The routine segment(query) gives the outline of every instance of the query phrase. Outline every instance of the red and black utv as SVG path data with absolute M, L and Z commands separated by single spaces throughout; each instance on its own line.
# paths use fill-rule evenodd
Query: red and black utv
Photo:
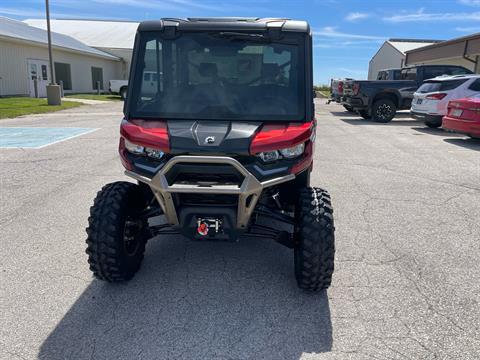
M 295 275 L 299 287 L 308 291 L 329 288 L 334 268 L 334 224 L 330 196 L 325 190 L 310 186 L 316 127 L 314 116 L 312 69 L 312 40 L 309 26 L 306 22 L 282 19 L 231 18 L 191 18 L 187 19 L 165 19 L 140 23 L 136 37 L 130 75 L 130 83 L 124 109 L 125 117 L 121 124 L 119 153 L 127 175 L 138 182 L 117 182 L 105 185 L 95 199 L 89 220 L 87 244 L 90 268 L 97 278 L 111 282 L 130 280 L 141 265 L 147 239 L 168 234 L 181 234 L 189 239 L 201 241 L 211 240 L 240 241 L 242 236 L 272 239 L 293 249 Z

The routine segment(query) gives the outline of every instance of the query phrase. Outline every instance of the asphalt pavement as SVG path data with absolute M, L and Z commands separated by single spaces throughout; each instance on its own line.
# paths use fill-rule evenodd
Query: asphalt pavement
M 153 239 L 148 243 L 143 267 L 130 283 L 117 285 L 107 284 L 93 279 L 86 263 L 85 241 L 88 212 L 97 191 L 108 182 L 126 180 L 117 153 L 121 103 L 89 105 L 60 112 L 0 121 L 0 127 L 70 127 L 96 130 L 38 149 L 0 149 L 0 359 L 384 359 L 480 359 L 480 141 L 427 128 L 402 113 L 388 125 L 370 122 L 317 99 L 318 124 L 313 184 L 328 189 L 333 197 L 336 232 L 336 267 L 332 287 L 326 292 L 308 294 L 297 289 L 293 274 L 293 255 L 291 250 L 266 240 L 247 238 L 238 243 L 192 242 L 176 236 Z

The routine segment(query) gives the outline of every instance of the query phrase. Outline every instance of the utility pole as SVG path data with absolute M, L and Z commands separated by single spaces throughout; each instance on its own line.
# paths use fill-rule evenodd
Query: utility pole
M 56 84 L 55 77 L 54 66 L 54 62 L 52 52 L 51 30 L 50 21 L 49 0 L 45 0 L 46 6 L 47 33 L 48 39 L 48 49 L 49 57 L 50 71 L 51 81 L 49 85 L 47 85 L 47 101 L 49 105 L 61 105 L 61 91 L 60 86 Z

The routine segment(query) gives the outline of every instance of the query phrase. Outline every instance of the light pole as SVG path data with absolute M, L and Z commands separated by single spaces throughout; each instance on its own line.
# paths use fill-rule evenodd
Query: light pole
M 51 30 L 50 23 L 49 0 L 45 0 L 46 6 L 47 33 L 48 39 L 48 46 L 49 60 L 51 81 L 49 85 L 47 85 L 47 101 L 49 105 L 61 105 L 61 90 L 59 85 L 57 85 L 55 79 L 54 64 L 52 52 Z

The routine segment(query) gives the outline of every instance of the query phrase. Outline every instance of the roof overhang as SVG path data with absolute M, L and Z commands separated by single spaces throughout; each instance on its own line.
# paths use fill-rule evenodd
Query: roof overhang
M 104 59 L 114 61 L 121 61 L 121 59 L 113 55 L 105 53 L 104 55 L 97 53 L 83 51 L 66 47 L 59 46 L 52 43 L 52 48 L 55 49 L 67 52 L 79 54 L 86 56 Z M 49 46 L 46 43 L 29 40 L 0 34 L 0 40 L 3 40 L 14 43 L 31 45 L 43 48 Z
M 456 58 L 462 58 L 470 61 L 476 63 L 475 57 L 480 55 L 480 33 L 439 43 L 417 49 L 411 50 L 406 52 L 406 64 L 416 64 L 436 60 Z

